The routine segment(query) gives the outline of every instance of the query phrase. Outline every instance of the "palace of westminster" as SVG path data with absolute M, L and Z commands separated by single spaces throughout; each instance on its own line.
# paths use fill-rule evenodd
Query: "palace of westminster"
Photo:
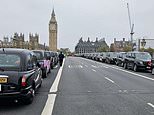
M 29 37 L 29 41 L 25 41 L 24 34 L 22 33 L 14 33 L 14 34 L 11 38 L 7 37 L 4 37 L 3 40 L 0 40 L 0 48 L 20 48 L 24 49 L 37 50 L 46 50 L 57 51 L 57 23 L 55 15 L 54 9 L 53 9 L 50 21 L 49 22 L 49 46 L 46 46 L 44 42 L 44 44 L 40 44 L 39 41 L 39 35 L 37 34 L 31 34 L 30 32 Z

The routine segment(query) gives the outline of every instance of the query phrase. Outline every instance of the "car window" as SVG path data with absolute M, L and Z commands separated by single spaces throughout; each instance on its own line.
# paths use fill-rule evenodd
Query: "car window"
M 38 60 L 43 60 L 43 54 L 41 52 L 37 51 L 33 51 L 35 54 Z
M 146 60 L 151 60 L 151 55 L 148 53 L 143 53 L 145 52 L 141 53 L 137 53 L 136 56 L 137 59 Z
M 28 54 L 27 59 L 28 59 L 27 64 L 27 68 L 28 70 L 32 70 L 33 68 L 33 67 L 32 54 Z
M 50 57 L 50 53 L 48 52 L 43 53 L 45 54 L 45 57 Z
M 0 54 L 0 67 L 19 67 L 21 62 L 20 56 L 19 56 L 15 54 Z
M 132 53 L 131 56 L 133 58 L 137 57 L 136 56 L 135 53 Z

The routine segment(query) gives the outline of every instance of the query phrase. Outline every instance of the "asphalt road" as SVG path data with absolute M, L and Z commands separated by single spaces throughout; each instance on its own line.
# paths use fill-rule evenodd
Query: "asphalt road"
M 4 101 L 3 103 L 0 103 L 0 115 L 52 115 L 69 115 L 154 115 L 154 76 L 147 72 L 134 72 L 130 70 L 125 70 L 121 67 L 118 67 L 114 65 L 110 65 L 90 60 L 78 57 L 67 57 L 64 66 L 59 69 L 59 67 L 52 70 L 51 74 L 49 74 L 48 78 L 44 79 L 42 86 L 37 92 L 34 101 L 31 105 L 23 105 L 20 103 L 16 104 Z M 57 78 L 60 80 L 57 83 Z
M 109 65 L 98 62 L 93 61 L 77 57 L 70 57 L 66 59 L 58 89 L 57 95 L 52 114 L 55 115 L 154 115 L 154 77 L 151 73 L 143 72 L 134 72 L 130 70 L 124 70 L 123 68 L 112 65 Z
M 59 66 L 58 68 L 52 69 L 50 74 L 49 74 L 47 78 L 43 79 L 43 82 L 41 87 L 36 93 L 36 95 L 32 104 L 28 105 L 24 105 L 21 103 L 16 103 L 10 102 L 6 100 L 1 101 L 0 104 L 0 115 L 41 115 L 42 111 L 43 110 L 46 103 L 46 102 L 50 88 L 54 81 L 56 76 L 59 69 Z

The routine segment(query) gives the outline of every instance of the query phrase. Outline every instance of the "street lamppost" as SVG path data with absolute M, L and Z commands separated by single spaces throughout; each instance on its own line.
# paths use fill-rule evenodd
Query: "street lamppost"
M 144 38 L 143 38 L 141 42 L 141 46 L 142 46 L 144 52 L 144 46 L 145 48 L 146 42 Z

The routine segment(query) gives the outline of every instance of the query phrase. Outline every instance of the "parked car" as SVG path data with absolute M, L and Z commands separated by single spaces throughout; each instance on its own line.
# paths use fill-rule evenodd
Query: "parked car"
M 95 53 L 94 58 L 94 60 L 99 61 L 99 59 L 100 53 Z
M 151 68 L 152 72 L 152 75 L 154 75 L 154 59 L 152 59 L 152 70 Z
M 105 62 L 109 64 L 115 64 L 116 62 L 117 53 L 115 52 L 108 52 L 106 56 L 106 61 Z
M 40 68 L 38 66 L 37 60 L 35 54 L 31 51 L 23 49 L 12 49 L 7 48 L 3 49 L 0 49 L 0 99 L 4 99 L 4 98 L 16 100 L 20 100 L 26 104 L 31 104 L 35 95 L 35 91 L 41 86 L 42 82 L 42 72 Z
M 107 52 L 102 52 L 99 57 L 99 61 L 104 62 L 106 61 L 106 56 Z
M 33 51 L 35 54 L 40 65 L 40 67 L 42 71 L 42 77 L 45 78 L 46 78 L 49 71 L 48 69 L 47 71 L 47 64 L 49 67 L 48 63 L 49 64 L 47 61 L 47 55 L 44 54 L 46 53 L 42 50 L 33 50 Z
M 117 54 L 116 63 L 117 66 L 122 66 L 122 68 L 124 64 L 124 60 L 127 53 L 125 52 L 120 52 Z
M 147 52 L 128 52 L 125 58 L 124 64 L 124 68 L 127 69 L 128 68 L 129 69 L 133 69 L 134 71 L 138 71 L 140 69 L 147 70 L 151 70 L 152 64 L 151 59 L 151 55 Z

